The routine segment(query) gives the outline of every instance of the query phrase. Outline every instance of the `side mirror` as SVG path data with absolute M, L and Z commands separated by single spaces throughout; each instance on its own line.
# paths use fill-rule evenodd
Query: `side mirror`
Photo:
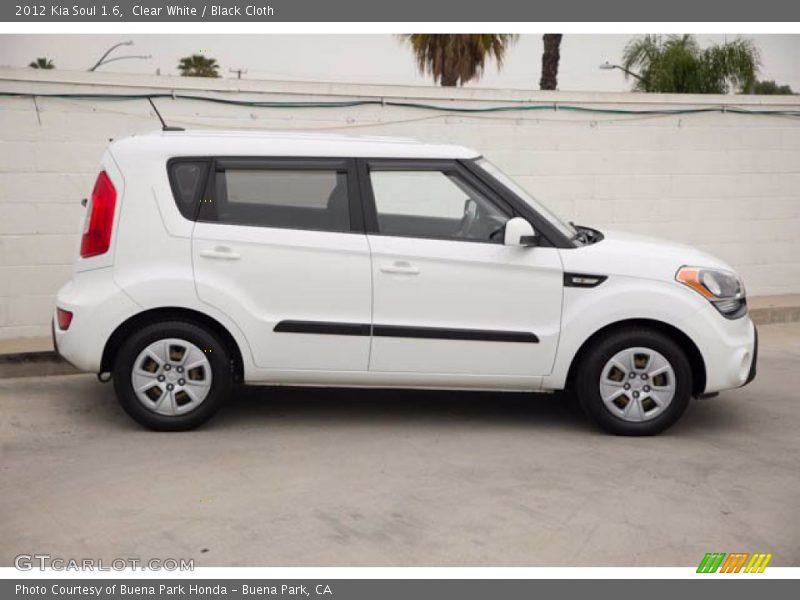
M 505 226 L 504 243 L 507 246 L 533 246 L 537 244 L 538 238 L 531 224 L 525 219 L 521 217 L 515 217 L 506 222 Z

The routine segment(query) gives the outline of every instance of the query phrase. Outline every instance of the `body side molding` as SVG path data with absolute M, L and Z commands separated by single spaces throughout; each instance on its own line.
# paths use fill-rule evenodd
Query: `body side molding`
M 377 324 L 373 326 L 363 323 L 345 323 L 295 320 L 285 320 L 275 324 L 274 331 L 278 333 L 297 333 L 331 335 L 366 336 L 429 339 L 506 342 L 525 343 L 538 343 L 539 339 L 533 332 L 468 329 L 390 325 Z

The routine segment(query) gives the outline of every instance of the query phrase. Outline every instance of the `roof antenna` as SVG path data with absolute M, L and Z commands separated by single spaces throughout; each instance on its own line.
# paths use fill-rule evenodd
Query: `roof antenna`
M 162 131 L 185 131 L 183 127 L 168 126 L 153 101 L 152 97 L 148 96 L 147 98 L 154 111 L 162 125 Z

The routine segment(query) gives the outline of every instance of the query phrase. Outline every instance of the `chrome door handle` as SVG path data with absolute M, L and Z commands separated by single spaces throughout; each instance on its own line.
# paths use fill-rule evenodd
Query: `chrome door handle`
M 419 274 L 419 269 L 413 266 L 408 261 L 397 261 L 393 263 L 381 265 L 380 271 L 386 273 L 394 274 L 415 275 Z
M 207 258 L 229 260 L 238 260 L 242 257 L 240 254 L 233 251 L 230 247 L 224 246 L 217 246 L 212 249 L 208 249 L 200 251 L 199 256 Z

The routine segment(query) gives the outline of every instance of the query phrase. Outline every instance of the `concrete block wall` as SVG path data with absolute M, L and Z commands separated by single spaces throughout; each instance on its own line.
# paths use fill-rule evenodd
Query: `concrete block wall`
M 0 96 L 0 339 L 46 336 L 55 292 L 69 277 L 83 211 L 78 201 L 90 193 L 101 153 L 109 139 L 158 129 L 160 123 L 145 100 L 127 101 L 47 98 L 46 94 L 85 93 L 118 94 L 177 93 L 263 101 L 364 99 L 475 107 L 537 105 L 545 110 L 460 114 L 381 105 L 328 109 L 250 108 L 167 98 L 156 101 L 169 124 L 199 129 L 228 128 L 400 136 L 467 145 L 480 150 L 564 218 L 603 229 L 611 228 L 666 238 L 698 246 L 728 261 L 741 272 L 752 295 L 800 293 L 800 118 L 710 112 L 690 115 L 621 115 L 565 111 L 564 106 L 638 110 L 704 108 L 731 108 L 800 110 L 800 97 L 695 96 L 453 89 L 345 84 L 214 80 L 72 72 L 0 69 L 0 91 L 41 94 L 36 98 Z

